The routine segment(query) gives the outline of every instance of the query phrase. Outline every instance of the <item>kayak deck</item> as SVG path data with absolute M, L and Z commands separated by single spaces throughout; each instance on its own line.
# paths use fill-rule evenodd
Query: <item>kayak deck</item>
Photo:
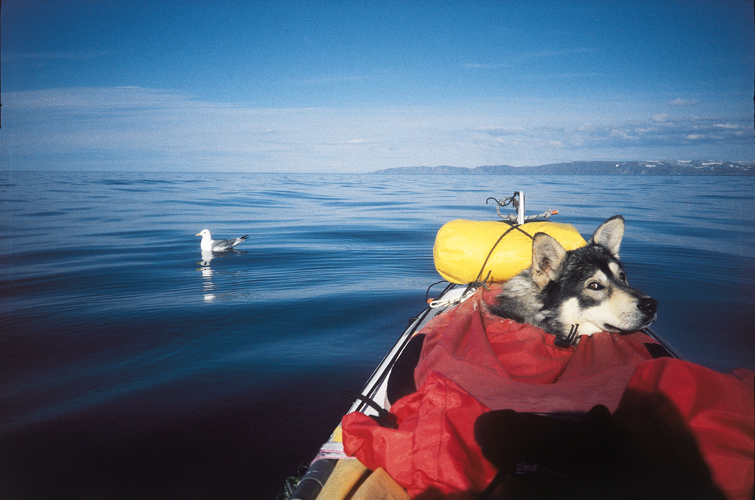
M 355 395 L 355 399 L 347 413 L 359 412 L 378 419 L 390 406 L 387 395 L 387 389 L 393 366 L 415 334 L 421 331 L 431 320 L 462 301 L 463 296 L 469 291 L 469 286 L 450 283 L 436 299 L 416 317 L 412 319 L 397 341 L 372 373 L 359 395 Z M 341 424 L 339 424 L 329 438 L 321 447 L 317 455 L 294 489 L 287 498 L 301 500 L 315 500 L 337 467 L 336 475 L 350 477 L 359 476 L 363 481 L 369 471 L 356 460 L 348 458 L 349 465 L 337 465 L 346 458 L 343 449 Z M 682 355 L 671 346 L 657 333 L 647 328 L 642 331 L 652 338 L 665 351 L 663 355 L 683 359 Z M 329 500 L 339 498 L 328 495 Z M 344 482 L 343 477 L 335 481 Z M 363 470 L 357 473 L 353 470 Z

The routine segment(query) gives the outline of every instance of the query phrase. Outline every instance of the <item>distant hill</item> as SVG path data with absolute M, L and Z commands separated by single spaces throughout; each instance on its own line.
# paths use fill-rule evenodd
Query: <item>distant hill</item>
M 418 175 L 429 174 L 462 175 L 613 175 L 755 175 L 755 162 L 703 161 L 631 161 L 627 162 L 593 161 L 572 162 L 520 167 L 505 165 L 482 166 L 474 168 L 468 168 L 448 166 L 426 167 L 428 166 L 388 168 L 373 172 L 374 174 L 397 175 Z

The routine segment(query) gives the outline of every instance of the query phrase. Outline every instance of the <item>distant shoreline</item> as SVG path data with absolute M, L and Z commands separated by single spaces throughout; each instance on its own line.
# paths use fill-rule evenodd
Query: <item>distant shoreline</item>
M 388 168 L 372 172 L 373 174 L 390 175 L 425 175 L 429 174 L 444 175 L 596 175 L 755 175 L 755 162 L 708 161 L 697 160 L 695 161 L 583 161 L 519 167 L 504 165 L 483 166 L 472 168 L 445 166 L 430 167 L 426 166 Z

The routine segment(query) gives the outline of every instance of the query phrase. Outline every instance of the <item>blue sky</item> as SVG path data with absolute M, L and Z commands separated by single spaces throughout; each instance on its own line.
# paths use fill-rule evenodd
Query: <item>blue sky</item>
M 275 1 L 3 0 L 1 7 L 2 103 L 0 161 L 4 170 L 122 170 L 366 172 L 382 168 L 424 165 L 533 165 L 572 160 L 753 160 L 753 83 L 755 67 L 752 0 L 692 1 L 371 1 Z

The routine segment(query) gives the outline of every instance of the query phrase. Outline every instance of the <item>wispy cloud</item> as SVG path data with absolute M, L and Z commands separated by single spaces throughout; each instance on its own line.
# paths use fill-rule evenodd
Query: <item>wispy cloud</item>
M 495 126 L 493 127 L 477 127 L 473 130 L 487 133 L 493 136 L 498 136 L 515 135 L 524 133 L 525 131 L 524 127 L 518 126 Z
M 463 68 L 473 70 L 491 70 L 514 67 L 526 62 L 540 60 L 544 60 L 556 58 L 567 58 L 573 56 L 590 54 L 599 52 L 600 49 L 583 47 L 570 47 L 572 48 L 554 49 L 516 53 L 507 56 L 504 61 L 490 62 L 469 62 L 462 65 Z M 576 73 L 568 75 L 595 76 L 595 73 Z
M 509 63 L 466 63 L 462 65 L 463 68 L 475 70 L 487 70 L 504 68 L 508 67 L 512 67 L 513 65 Z
M 752 143 L 749 123 L 720 123 L 716 120 L 708 118 L 694 118 L 672 119 L 665 115 L 638 122 L 593 124 L 585 124 L 573 127 L 542 126 L 524 127 L 495 127 L 474 129 L 474 133 L 483 133 L 490 137 L 491 141 L 503 147 L 510 147 L 524 144 L 537 145 L 571 150 L 575 152 L 582 150 L 600 151 L 642 150 L 649 151 L 654 148 L 670 150 L 688 151 L 692 148 L 701 146 L 714 147 L 710 150 L 744 150 Z M 700 157 L 709 157 L 700 150 Z
M 717 128 L 721 128 L 725 129 L 741 131 L 743 127 L 741 125 L 730 123 L 715 123 L 713 126 Z
M 679 98 L 677 98 L 673 100 L 668 102 L 669 105 L 674 106 L 692 106 L 697 104 L 700 102 L 696 99 L 687 99 L 687 100 Z
M 296 78 L 287 80 L 289 84 L 298 86 L 327 85 L 334 85 L 348 83 L 367 81 L 370 77 L 363 75 L 323 75 L 323 76 L 304 78 Z
M 606 142 L 610 145 L 615 146 L 626 145 L 633 142 L 638 142 L 648 146 L 662 145 L 679 146 L 690 145 L 690 141 L 708 141 L 712 143 L 729 144 L 744 143 L 749 141 L 746 135 L 747 124 L 743 123 L 722 131 L 716 124 L 716 120 L 708 118 L 680 118 L 661 121 L 622 124 L 611 129 L 611 133 L 606 134 L 606 129 L 600 129 L 586 138 L 597 145 Z
M 548 73 L 534 74 L 530 75 L 531 78 L 546 79 L 581 79 L 598 78 L 606 75 L 599 73 L 595 72 L 591 73 L 585 72 L 565 72 L 561 73 Z
M 523 107 L 513 114 L 509 102 L 494 105 L 481 114 L 481 109 L 420 107 L 402 108 L 253 108 L 246 105 L 208 102 L 180 92 L 136 87 L 74 88 L 3 93 L 3 132 L 0 136 L 0 164 L 10 168 L 162 170 L 343 171 L 367 171 L 394 166 L 433 165 L 475 166 L 504 163 L 518 165 L 586 159 L 706 158 L 749 159 L 752 153 L 751 126 L 745 119 L 677 118 L 664 114 L 636 121 L 557 122 L 547 113 L 538 117 Z M 536 109 L 542 109 L 543 103 L 535 103 Z
M 105 50 L 93 50 L 89 51 L 72 51 L 66 52 L 56 51 L 25 53 L 2 53 L 1 62 L 26 61 L 44 61 L 63 60 L 74 61 L 89 60 L 105 56 L 111 53 L 111 51 Z
M 355 146 L 367 144 L 373 141 L 371 141 L 363 139 L 350 139 L 352 140 L 343 141 L 336 144 L 339 144 L 349 146 Z
M 4 165 L 52 162 L 40 168 L 85 168 L 84 161 L 94 155 L 102 168 L 150 169 L 291 171 L 298 169 L 321 170 L 329 165 L 338 165 L 357 170 L 361 168 L 382 168 L 397 151 L 426 143 L 427 128 L 418 124 L 428 116 L 402 110 L 339 109 L 321 108 L 253 108 L 241 105 L 211 103 L 177 92 L 136 87 L 76 88 L 4 93 L 2 146 L 0 150 Z
M 571 48 L 553 49 L 546 49 L 538 51 L 524 52 L 517 57 L 518 60 L 534 59 L 555 58 L 565 57 L 569 56 L 591 54 L 599 52 L 599 49 L 586 47 L 569 47 Z

